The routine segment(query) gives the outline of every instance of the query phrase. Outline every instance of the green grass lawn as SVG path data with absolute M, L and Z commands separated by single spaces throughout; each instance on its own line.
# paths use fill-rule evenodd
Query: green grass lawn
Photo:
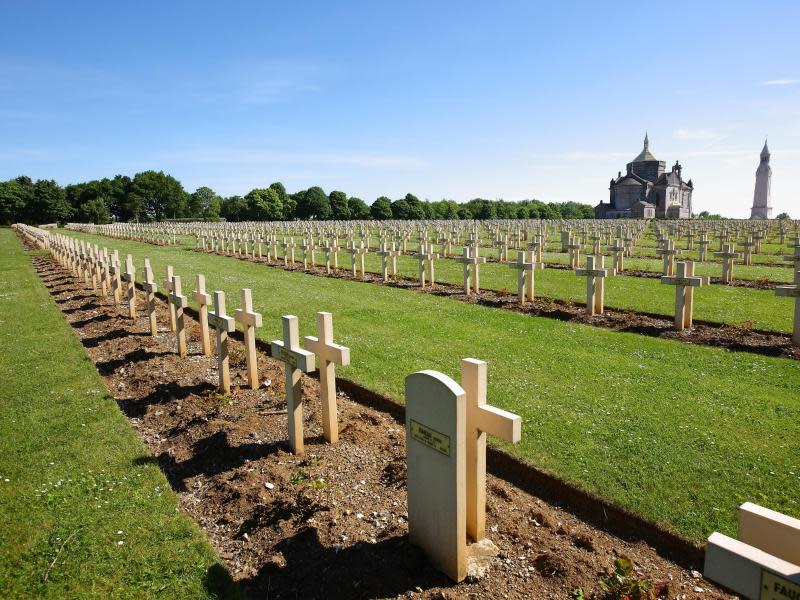
M 524 419 L 522 443 L 507 449 L 525 459 L 652 520 L 670 524 L 685 535 L 699 541 L 714 530 L 735 534 L 737 505 L 748 499 L 800 517 L 797 494 L 800 474 L 800 363 L 732 352 L 496 310 L 411 291 L 286 271 L 226 257 L 83 235 L 135 257 L 139 275 L 144 257 L 151 257 L 157 280 L 163 279 L 165 264 L 172 264 L 190 290 L 196 273 L 205 273 L 208 289 L 226 290 L 229 314 L 238 306 L 240 287 L 252 287 L 255 308 L 263 313 L 264 323 L 257 336 L 268 341 L 280 336 L 280 315 L 290 313 L 300 316 L 301 335 L 313 334 L 315 311 L 333 311 L 335 340 L 351 347 L 352 365 L 338 370 L 341 375 L 402 402 L 404 376 L 421 369 L 436 369 L 457 378 L 461 357 L 476 357 L 489 362 L 489 401 L 521 415 Z
M 177 499 L 160 470 L 147 460 L 148 455 L 106 388 L 73 332 L 32 269 L 29 254 L 23 251 L 11 229 L 0 229 L 0 411 L 0 589 L 4 598 L 148 597 L 191 598 L 239 597 L 201 530 L 178 510 Z M 46 583 L 43 579 L 49 565 L 67 539 Z

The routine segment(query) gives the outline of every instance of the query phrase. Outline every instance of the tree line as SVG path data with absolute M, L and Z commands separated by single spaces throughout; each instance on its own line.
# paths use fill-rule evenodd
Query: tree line
M 536 200 L 513 202 L 476 198 L 461 204 L 452 200 L 422 201 L 411 193 L 395 201 L 383 195 L 368 205 L 361 199 L 337 190 L 327 193 L 317 186 L 289 194 L 282 183 L 276 182 L 267 187 L 253 189 L 244 196 L 221 197 L 208 187 L 201 187 L 189 194 L 178 180 L 167 174 L 150 170 L 138 173 L 133 178 L 121 175 L 62 187 L 55 180 L 36 180 L 23 176 L 0 183 L 0 224 L 6 225 L 18 222 L 32 224 L 76 222 L 106 223 L 111 222 L 148 222 L 174 219 L 243 221 L 300 220 L 398 219 L 403 220 L 432 219 L 564 219 L 594 218 L 592 206 L 573 202 L 547 203 Z

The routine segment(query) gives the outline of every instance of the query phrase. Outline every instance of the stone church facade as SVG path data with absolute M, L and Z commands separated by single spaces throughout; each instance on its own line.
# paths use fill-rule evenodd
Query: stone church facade
M 676 161 L 670 172 L 666 172 L 666 163 L 657 159 L 649 150 L 649 140 L 646 134 L 643 149 L 635 159 L 626 165 L 626 171 L 624 175 L 620 172 L 610 183 L 610 196 L 609 203 L 602 202 L 595 207 L 595 218 L 669 218 L 674 219 L 691 217 L 693 184 L 691 179 L 685 182 L 682 178 L 682 166 Z

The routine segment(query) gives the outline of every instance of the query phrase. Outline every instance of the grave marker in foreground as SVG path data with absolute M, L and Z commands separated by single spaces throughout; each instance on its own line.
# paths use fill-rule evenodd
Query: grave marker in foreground
M 701 287 L 704 283 L 708 285 L 708 279 L 703 277 L 694 276 L 694 261 L 686 261 L 677 263 L 677 276 L 661 276 L 661 284 L 676 285 L 675 310 L 675 330 L 680 331 L 692 327 L 693 311 L 693 297 L 694 287 Z
M 485 444 L 487 431 L 514 443 L 520 439 L 521 418 L 486 404 L 486 362 L 466 358 L 462 363 L 463 388 L 450 378 L 436 371 L 421 371 L 408 376 L 405 383 L 409 536 L 410 542 L 421 547 L 437 567 L 455 581 L 462 581 L 468 575 L 468 560 L 471 550 L 485 550 Z M 468 534 L 475 543 L 471 548 L 467 546 Z
M 185 357 L 187 353 L 184 317 L 184 310 L 187 306 L 187 298 L 182 294 L 181 277 L 175 274 L 172 279 L 172 290 L 169 296 L 169 303 L 174 308 L 176 320 L 176 324 L 177 352 L 180 357 Z
M 704 576 L 751 600 L 792 600 L 800 597 L 800 520 L 782 514 L 748 502 L 739 506 L 738 540 L 715 532 L 708 538 L 705 555 Z
M 324 437 L 329 443 L 338 443 L 338 430 L 335 376 L 335 364 L 345 366 L 350 364 L 350 353 L 349 348 L 333 343 L 332 314 L 328 312 L 317 312 L 317 336 L 306 336 L 304 340 L 306 349 L 312 352 L 319 358 L 320 388 L 320 396 L 322 407 L 322 420 Z
M 219 386 L 220 390 L 226 394 L 230 392 L 230 381 L 228 347 L 228 333 L 235 331 L 235 322 L 233 318 L 225 314 L 226 309 L 225 304 L 225 295 L 223 291 L 214 291 L 214 311 L 208 315 L 210 325 L 215 328 L 216 332 L 217 350 L 217 359 Z
M 271 344 L 271 355 L 285 362 L 285 379 L 288 422 L 288 434 L 290 447 L 295 454 L 302 454 L 304 450 L 303 425 L 303 406 L 301 376 L 303 372 L 312 372 L 315 368 L 315 354 L 299 347 L 299 329 L 297 316 L 287 315 L 282 318 L 283 322 L 283 340 L 273 340 Z
M 262 315 L 253 311 L 252 302 L 251 290 L 244 287 L 241 291 L 241 307 L 235 311 L 234 319 L 242 324 L 244 332 L 244 343 L 245 347 L 248 383 L 251 389 L 258 389 L 259 385 L 258 377 L 257 356 L 255 344 L 255 328 L 262 326 Z

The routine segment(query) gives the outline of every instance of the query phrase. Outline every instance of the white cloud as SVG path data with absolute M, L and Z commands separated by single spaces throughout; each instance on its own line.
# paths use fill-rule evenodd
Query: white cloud
M 696 130 L 688 129 L 676 129 L 672 135 L 674 139 L 683 140 L 713 140 L 721 136 L 712 131 L 700 129 Z
M 800 83 L 800 80 L 794 79 L 776 79 L 772 80 L 769 80 L 762 82 L 762 85 L 769 86 L 779 86 L 792 85 Z

